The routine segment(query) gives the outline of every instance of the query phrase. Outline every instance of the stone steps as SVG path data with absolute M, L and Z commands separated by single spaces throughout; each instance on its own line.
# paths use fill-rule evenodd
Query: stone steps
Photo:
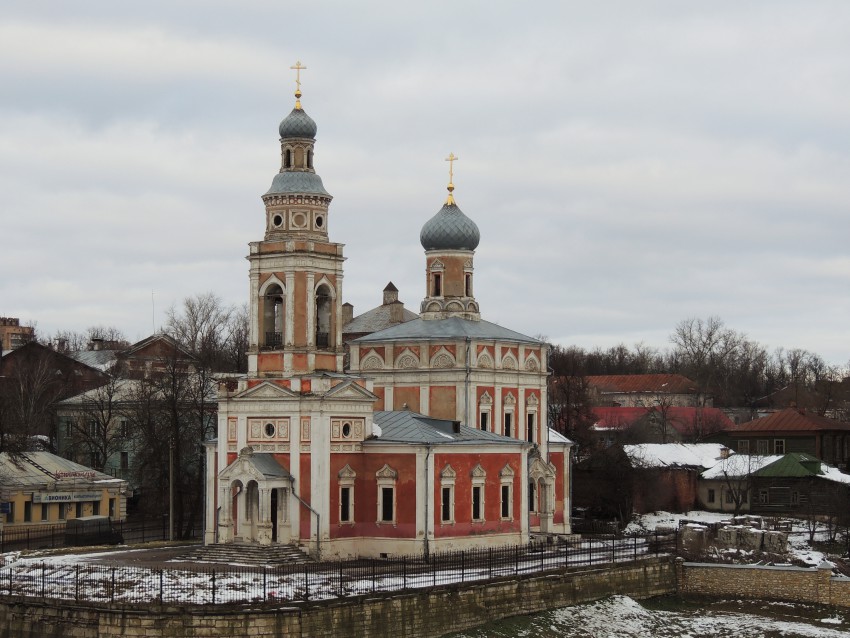
M 295 545 L 268 545 L 264 546 L 255 544 L 228 543 L 224 544 L 201 545 L 193 547 L 177 559 L 178 561 L 230 564 L 234 563 L 261 566 L 287 564 L 295 564 L 313 562 L 313 559 Z

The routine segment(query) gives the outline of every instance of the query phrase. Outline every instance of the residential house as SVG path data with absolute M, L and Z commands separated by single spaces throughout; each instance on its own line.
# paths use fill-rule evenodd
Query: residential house
M 712 398 L 701 393 L 696 383 L 681 374 L 636 374 L 634 375 L 592 375 L 587 378 L 592 404 L 602 407 L 651 407 L 655 406 L 702 407 L 712 407 Z
M 729 428 L 734 425 L 721 409 L 709 407 L 651 406 L 653 407 L 594 407 L 592 411 L 595 418 L 593 429 L 600 445 L 607 446 L 618 442 L 645 443 L 703 442 L 719 431 Z

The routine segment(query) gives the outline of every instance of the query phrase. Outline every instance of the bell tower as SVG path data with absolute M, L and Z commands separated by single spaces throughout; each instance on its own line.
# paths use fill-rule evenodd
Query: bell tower
M 342 372 L 343 366 L 341 307 L 343 271 L 343 245 L 328 241 L 329 206 L 332 199 L 314 168 L 314 151 L 317 128 L 314 120 L 302 109 L 300 71 L 306 69 L 299 60 L 292 68 L 296 73 L 295 107 L 280 123 L 281 166 L 269 189 L 262 197 L 265 208 L 265 239 L 250 244 L 250 308 L 249 375 L 263 377 L 289 376 L 322 371 Z
M 449 165 L 448 197 L 441 210 L 424 225 L 420 234 L 420 241 L 426 252 L 426 295 L 421 304 L 420 315 L 423 320 L 441 319 L 455 317 L 476 321 L 480 320 L 479 308 L 473 293 L 473 263 L 474 251 L 481 239 L 477 225 L 462 212 L 454 201 L 453 164 L 458 158 L 451 153 L 446 159 Z

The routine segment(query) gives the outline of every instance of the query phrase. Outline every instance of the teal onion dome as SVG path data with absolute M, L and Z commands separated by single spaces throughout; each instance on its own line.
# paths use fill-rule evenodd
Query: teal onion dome
M 295 107 L 281 122 L 279 126 L 279 133 L 281 138 L 302 138 L 315 139 L 317 128 L 315 121 L 305 113 L 303 109 Z
M 424 225 L 420 234 L 420 242 L 425 250 L 473 250 L 478 246 L 480 239 L 480 233 L 476 224 L 462 212 L 458 206 L 452 202 L 444 205 L 441 210 Z

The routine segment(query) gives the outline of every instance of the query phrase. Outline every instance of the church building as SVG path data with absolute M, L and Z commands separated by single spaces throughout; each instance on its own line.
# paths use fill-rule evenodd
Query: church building
M 419 318 L 412 313 L 387 328 L 354 338 L 345 353 L 343 291 L 343 245 L 329 241 L 331 196 L 313 166 L 317 126 L 302 108 L 299 74 L 294 109 L 280 124 L 281 166 L 264 196 L 265 236 L 249 245 L 249 371 L 243 378 L 220 385 L 217 438 L 207 444 L 205 543 L 295 544 L 319 558 L 395 555 L 526 543 L 534 533 L 569 533 L 570 489 L 569 441 L 546 427 L 547 344 L 482 320 L 473 291 L 473 258 L 480 230 L 454 203 L 451 169 L 447 203 L 422 229 L 420 239 L 425 250 L 426 290 Z

